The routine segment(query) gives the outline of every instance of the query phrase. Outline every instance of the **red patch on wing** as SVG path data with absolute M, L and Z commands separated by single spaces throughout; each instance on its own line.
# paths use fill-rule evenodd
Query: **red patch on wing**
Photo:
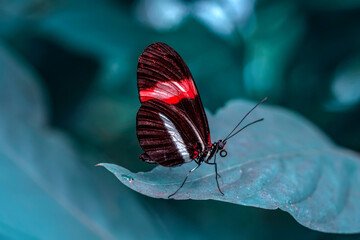
M 194 151 L 194 156 L 191 158 L 194 159 L 198 156 L 198 151 Z
M 212 144 L 211 143 L 210 133 L 209 132 L 208 137 L 209 146 L 211 149 Z
M 192 80 L 185 79 L 180 81 L 174 81 L 158 82 L 154 87 L 144 90 L 139 91 L 140 99 L 141 103 L 152 99 L 156 99 L 161 100 L 169 104 L 177 104 L 181 99 L 186 98 L 195 98 L 197 94 L 196 88 Z

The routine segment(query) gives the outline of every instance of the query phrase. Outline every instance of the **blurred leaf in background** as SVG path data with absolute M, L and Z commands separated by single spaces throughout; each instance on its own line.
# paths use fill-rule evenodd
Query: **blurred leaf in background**
M 137 236 L 149 236 L 159 237 L 166 233 L 152 224 L 156 221 L 130 193 L 125 199 L 121 189 L 113 185 L 109 185 L 113 180 L 96 170 L 90 163 L 98 160 L 93 155 L 76 151 L 67 136 L 60 132 L 49 128 L 42 90 L 39 86 L 39 81 L 26 64 L 19 63 L 17 58 L 13 56 L 4 44 L 0 48 L 0 63 L 2 67 L 0 82 L 3 87 L 0 93 L 1 105 L 0 132 L 0 158 L 2 167 L 0 177 L 0 202 L 2 207 L 0 217 L 0 232 L 8 239 L 25 239 L 29 238 L 52 239 L 118 239 L 118 237 L 136 238 L 133 234 L 137 228 L 137 224 L 142 224 L 142 232 Z M 134 215 L 141 215 L 139 219 L 128 217 Z M 83 160 L 88 160 L 88 164 L 84 164 Z
M 339 238 L 343 236 L 321 234 L 297 225 L 291 217 L 277 211 L 269 212 L 207 201 L 195 202 L 181 202 L 150 199 L 136 194 L 122 186 L 104 170 L 94 168 L 93 164 L 107 156 L 109 161 L 136 171 L 152 168 L 136 159 L 140 152 L 135 132 L 135 116 L 139 105 L 136 84 L 136 69 L 138 58 L 146 46 L 157 41 L 166 42 L 182 55 L 193 74 L 205 107 L 214 111 L 233 98 L 248 98 L 257 100 L 269 95 L 271 103 L 286 106 L 302 113 L 330 135 L 338 144 L 360 151 L 360 106 L 357 88 L 360 75 L 358 70 L 360 6 L 358 1 L 333 1 L 237 0 L 173 0 L 169 1 L 147 0 L 126 1 L 114 0 L 0 0 L 0 14 L 1 62 L 0 116 L 2 124 L 2 151 L 1 164 L 8 167 L 0 169 L 0 175 L 10 179 L 14 187 L 2 180 L 2 201 L 18 203 L 18 212 L 10 210 L 0 216 L 1 227 L 0 236 L 22 239 L 29 237 L 48 239 L 51 233 L 40 235 L 27 229 L 46 223 L 56 236 L 57 225 L 71 218 L 80 234 L 88 234 L 87 228 L 53 199 L 61 198 L 66 204 L 70 204 L 103 230 L 115 237 L 138 239 L 141 233 L 173 239 L 215 239 L 217 234 L 234 239 L 262 238 L 266 237 L 281 238 L 298 237 L 298 239 Z M 31 205 L 40 206 L 36 196 L 40 196 L 58 216 L 57 222 L 44 222 L 49 215 L 41 209 L 31 212 Z M 52 190 L 51 197 L 29 178 L 29 170 L 38 180 Z M 10 150 L 18 154 L 22 164 L 17 164 L 3 151 Z M 30 216 L 28 221 L 18 222 L 21 215 Z M 32 191 L 40 194 L 31 198 Z M 144 231 L 138 232 L 139 224 Z M 10 130 L 18 125 L 16 132 Z M 64 152 L 63 159 L 58 152 Z

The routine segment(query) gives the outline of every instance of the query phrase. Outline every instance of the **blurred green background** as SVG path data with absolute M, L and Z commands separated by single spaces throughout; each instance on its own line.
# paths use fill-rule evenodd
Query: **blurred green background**
M 339 145 L 360 151 L 360 0 L 304 0 L 300 1 L 278 0 L 142 0 L 135 1 L 105 0 L 0 0 L 0 51 L 9 51 L 37 76 L 45 102 L 50 127 L 69 138 L 77 152 L 91 156 L 77 159 L 79 165 L 91 168 L 96 163 L 105 161 L 115 163 L 135 171 L 144 171 L 153 168 L 137 159 L 141 151 L 135 133 L 135 117 L 139 105 L 136 81 L 136 70 L 138 58 L 147 45 L 158 41 L 168 43 L 182 56 L 193 74 L 205 107 L 213 113 L 229 100 L 235 98 L 259 100 L 268 95 L 270 104 L 278 104 L 301 113 L 322 129 Z M 115 208 L 108 207 L 112 215 L 122 215 L 121 209 L 129 209 L 131 205 L 141 206 L 141 211 L 135 212 L 129 211 L 124 218 L 129 219 L 128 223 L 135 224 L 146 214 L 150 220 L 146 222 L 149 235 L 144 236 L 134 230 L 122 235 L 122 230 L 113 234 L 117 239 L 156 239 L 161 236 L 165 239 L 261 239 L 265 237 L 277 239 L 360 239 L 359 235 L 345 236 L 325 234 L 309 230 L 296 223 L 291 216 L 280 211 L 270 211 L 210 201 L 169 201 L 144 197 L 123 186 L 109 173 L 100 168 L 91 171 L 106 183 L 101 186 L 112 192 L 117 190 L 126 201 Z M 113 220 L 111 224 L 112 228 L 131 229 L 126 223 Z M 120 204 L 117 199 L 108 198 L 110 206 Z M 6 224 L 6 219 L 0 215 L 0 237 L 1 233 L 1 222 Z M 40 234 L 34 234 L 35 238 L 44 238 L 39 229 Z M 140 224 L 134 228 L 139 229 L 146 227 Z M 56 222 L 48 221 L 49 227 Z M 21 221 L 17 229 L 22 230 Z

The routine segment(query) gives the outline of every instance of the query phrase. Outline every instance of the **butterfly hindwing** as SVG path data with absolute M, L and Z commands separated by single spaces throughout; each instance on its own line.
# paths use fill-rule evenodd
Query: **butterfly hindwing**
M 191 120 L 179 109 L 173 105 L 165 103 L 161 100 L 153 99 L 143 103 L 138 112 L 137 117 L 137 135 L 141 146 L 146 153 L 140 156 L 140 158 L 145 161 L 151 163 L 157 163 L 164 166 L 176 166 L 193 160 L 197 156 L 199 147 L 201 148 L 205 144 L 202 140 L 200 134 Z

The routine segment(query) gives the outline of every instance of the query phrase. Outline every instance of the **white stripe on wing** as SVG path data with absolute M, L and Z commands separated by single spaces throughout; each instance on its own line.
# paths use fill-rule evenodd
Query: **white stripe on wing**
M 188 152 L 186 148 L 186 146 L 180 134 L 177 130 L 174 124 L 164 115 L 160 113 L 159 114 L 160 117 L 164 123 L 164 125 L 168 132 L 180 155 L 181 155 L 185 162 L 189 162 L 192 161 Z

